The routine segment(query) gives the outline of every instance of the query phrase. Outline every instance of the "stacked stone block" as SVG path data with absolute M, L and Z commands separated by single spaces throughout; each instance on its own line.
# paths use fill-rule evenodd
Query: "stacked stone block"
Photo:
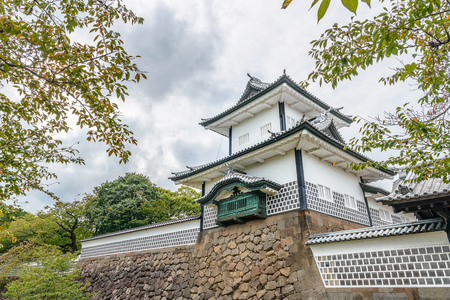
M 405 288 L 329 288 L 325 289 L 310 249 L 304 244 L 310 235 L 318 233 L 352 229 L 363 226 L 351 222 L 311 211 L 293 211 L 246 223 L 212 229 L 201 232 L 195 245 L 168 248 L 92 258 L 80 259 L 82 280 L 91 282 L 90 290 L 98 292 L 95 299 L 153 299 L 157 300 L 170 299 L 268 299 L 432 299 L 448 299 L 449 289 Z
M 302 295 L 314 295 L 324 299 L 325 291 L 310 250 L 305 251 L 304 240 L 308 235 L 303 232 L 301 224 L 305 224 L 305 212 L 292 212 L 270 217 L 264 220 L 257 220 L 246 223 L 217 228 L 201 232 L 196 245 L 170 248 L 85 259 L 81 261 L 83 279 L 90 281 L 92 290 L 98 291 L 97 299 L 269 299 L 297 299 Z

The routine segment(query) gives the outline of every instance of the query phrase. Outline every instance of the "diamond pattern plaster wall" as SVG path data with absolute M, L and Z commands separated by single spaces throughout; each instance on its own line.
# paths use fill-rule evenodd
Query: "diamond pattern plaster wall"
M 217 206 L 212 204 L 208 205 L 206 205 L 204 206 L 203 225 L 203 229 L 207 229 L 217 227 L 218 225 L 216 224 L 217 218 Z
M 393 287 L 426 286 L 443 286 L 450 287 L 450 252 L 449 245 L 440 245 L 436 246 L 408 248 L 400 249 L 330 255 L 315 256 L 316 261 L 324 283 L 326 287 Z
M 312 210 L 318 211 L 323 213 L 341 218 L 361 224 L 368 225 L 370 224 L 366 207 L 365 203 L 361 201 L 356 200 L 357 205 L 357 209 L 353 209 L 345 206 L 343 194 L 332 191 L 332 196 L 333 194 L 332 201 L 325 200 L 319 197 L 318 186 L 315 184 L 306 181 L 307 209 Z
M 146 250 L 191 244 L 195 243 L 200 230 L 199 228 L 191 229 L 173 232 L 161 234 L 145 237 L 110 243 L 97 246 L 87 247 L 83 247 L 81 251 L 81 258 L 86 258 L 114 254 Z
M 369 208 L 371 215 L 373 226 L 378 226 L 390 224 L 390 222 L 385 221 L 380 218 L 380 214 L 378 209 L 370 208 Z
M 278 213 L 292 210 L 300 208 L 300 205 L 297 181 L 293 181 L 287 183 L 283 185 L 281 190 L 276 194 L 272 196 L 266 196 L 266 203 L 267 215 L 277 214 Z

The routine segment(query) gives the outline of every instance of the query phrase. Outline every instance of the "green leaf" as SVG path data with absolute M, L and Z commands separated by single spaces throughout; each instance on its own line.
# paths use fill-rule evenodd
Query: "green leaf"
M 357 9 L 358 5 L 358 0 L 341 0 L 342 4 L 350 11 L 356 14 Z
M 371 0 L 360 0 L 365 3 L 370 7 L 371 7 Z
M 329 6 L 330 2 L 330 0 L 323 0 L 320 5 L 318 11 L 318 22 L 322 19 L 326 12 Z
M 309 10 L 317 4 L 319 0 L 314 0 L 311 5 L 309 9 Z

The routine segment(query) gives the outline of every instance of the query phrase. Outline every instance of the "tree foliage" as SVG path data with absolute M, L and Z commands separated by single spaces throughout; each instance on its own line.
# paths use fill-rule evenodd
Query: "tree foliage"
M 29 300 L 40 299 L 55 300 L 92 299 L 92 294 L 85 292 L 87 284 L 83 284 L 77 280 L 80 270 L 75 264 L 76 255 L 68 254 L 63 254 L 54 247 L 44 246 L 40 246 L 33 244 L 23 244 L 0 257 L 0 261 L 2 266 L 2 275 L 13 275 L 17 278 L 6 285 L 7 291 L 2 294 L 11 300 Z
M 87 209 L 91 199 L 85 196 L 82 200 L 78 200 L 71 202 L 56 201 L 54 205 L 45 207 L 46 211 L 38 213 L 42 217 L 46 217 L 57 224 L 62 231 L 59 231 L 62 238 L 65 238 L 66 244 L 59 245 L 65 253 L 68 251 L 74 253 L 78 252 L 81 246 L 78 242 L 81 239 L 89 237 L 93 235 L 92 227 L 87 217 L 88 213 Z
M 7 230 L 1 232 L 0 239 L 0 243 L 2 246 L 0 252 L 7 252 L 14 247 L 23 243 L 32 243 L 56 246 L 63 248 L 68 242 L 62 229 L 56 224 L 52 218 L 46 217 L 40 217 L 29 213 L 23 217 L 19 218 L 12 222 Z
M 5 203 L 1 202 L 0 203 L 0 231 L 9 227 L 9 224 L 19 218 L 24 216 L 28 213 L 22 209 L 23 208 L 12 206 L 14 205 L 6 205 Z
M 132 173 L 128 173 L 124 176 L 121 176 L 117 179 L 111 182 L 105 182 L 100 186 L 95 188 L 91 204 L 89 206 L 89 218 L 94 226 L 96 235 L 150 224 L 165 221 L 176 218 L 198 214 L 200 211 L 200 205 L 193 200 L 199 198 L 199 193 L 192 189 L 187 187 L 181 187 L 178 191 L 174 192 L 157 187 L 145 176 L 141 174 Z
M 90 206 L 89 211 L 90 219 L 94 225 L 96 234 L 101 234 L 144 225 L 144 221 L 146 217 L 141 209 L 141 207 L 144 202 L 153 200 L 158 198 L 158 188 L 144 175 L 133 173 L 128 173 L 124 176 L 121 176 L 117 179 L 111 182 L 106 182 L 94 189 L 94 197 Z
M 131 152 L 125 148 L 128 143 L 137 144 L 133 134 L 119 118 L 119 111 L 115 99 L 124 100 L 127 93 L 127 88 L 124 83 L 131 81 L 138 82 L 144 75 L 133 62 L 134 57 L 127 54 L 119 33 L 112 29 L 114 22 L 120 18 L 123 22 L 142 23 L 143 19 L 138 17 L 124 6 L 120 0 L 0 0 L 0 128 L 0 201 L 19 195 L 23 195 L 32 188 L 52 194 L 41 184 L 56 175 L 45 167 L 45 163 L 84 163 L 77 155 L 78 151 L 71 145 L 64 145 L 58 134 L 69 131 L 74 124 L 69 123 L 69 118 L 75 119 L 78 127 L 85 128 L 88 140 L 104 142 L 108 145 L 107 154 L 120 157 L 120 162 L 127 162 Z M 86 42 L 71 40 L 78 35 L 82 35 Z
M 87 217 L 87 209 L 90 199 L 86 197 L 81 200 L 78 200 L 71 203 L 67 202 L 57 201 L 53 206 L 47 206 L 45 211 L 38 212 L 36 215 L 29 213 L 25 213 L 19 214 L 22 210 L 16 207 L 13 212 L 20 215 L 9 222 L 7 226 L 0 231 L 0 244 L 1 246 L 0 253 L 8 252 L 13 247 L 26 243 L 33 243 L 41 245 L 49 245 L 58 247 L 64 253 L 70 252 L 74 253 L 78 252 L 80 245 L 78 241 L 93 235 L 92 227 Z
M 320 3 L 317 13 L 318 21 L 319 21 L 323 18 L 327 11 L 331 2 L 331 0 L 321 0 Z M 341 0 L 342 3 L 344 7 L 345 7 L 350 11 L 356 14 L 357 9 L 359 5 L 359 0 Z M 284 0 L 283 4 L 282 5 L 282 9 L 286 9 L 290 4 L 293 0 Z M 313 0 L 310 9 L 317 5 L 319 2 L 319 0 Z M 366 3 L 370 8 L 371 4 L 371 0 L 361 0 L 361 2 Z
M 152 201 L 148 201 L 144 202 L 141 209 L 146 217 L 144 223 L 149 224 L 167 221 L 188 216 L 192 216 L 200 213 L 201 209 L 200 205 L 194 200 L 200 198 L 201 194 L 190 187 L 183 186 L 174 192 L 165 189 L 159 188 L 159 198 Z
M 416 181 L 421 181 L 435 176 L 450 182 L 450 157 L 449 153 L 450 143 L 448 112 L 450 108 L 450 83 L 449 62 L 450 38 L 450 2 L 446 0 L 407 0 L 401 1 L 391 0 L 386 3 L 382 13 L 378 14 L 371 20 L 367 19 L 362 21 L 352 18 L 349 24 L 342 26 L 335 24 L 323 33 L 319 39 L 312 41 L 312 50 L 308 53 L 315 59 L 315 70 L 309 75 L 308 80 L 331 84 L 334 89 L 340 81 L 350 80 L 362 71 L 382 60 L 394 59 L 398 66 L 392 73 L 379 79 L 386 85 L 394 85 L 400 82 L 413 83 L 423 96 L 413 99 L 393 112 L 388 112 L 383 116 L 375 117 L 373 122 L 362 121 L 362 137 L 350 140 L 350 147 L 363 152 L 378 149 L 382 151 L 398 150 L 391 153 L 391 157 L 374 166 L 405 168 L 417 174 Z M 353 168 L 361 168 L 374 163 L 368 162 L 361 165 L 354 165 Z

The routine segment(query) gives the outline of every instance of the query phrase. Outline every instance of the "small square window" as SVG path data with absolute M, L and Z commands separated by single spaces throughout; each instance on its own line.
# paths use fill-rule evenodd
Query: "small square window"
M 239 139 L 239 145 L 245 144 L 245 143 L 249 142 L 249 133 L 247 133 L 245 134 L 240 136 Z
M 272 124 L 270 123 L 267 124 L 260 127 L 260 132 L 261 136 L 263 136 L 270 133 L 268 132 L 272 130 Z
M 356 209 L 357 209 L 357 206 L 356 201 L 354 197 L 348 195 L 344 195 L 344 198 L 345 206 L 349 208 Z
M 379 209 L 380 219 L 384 221 L 391 222 L 392 222 L 391 216 L 389 212 L 389 211 L 383 209 Z
M 287 116 L 286 117 L 286 124 L 287 128 L 290 128 L 294 126 L 296 122 L 295 119 L 291 118 L 293 117 Z
M 329 201 L 333 201 L 331 196 L 331 192 L 330 188 L 320 185 L 318 185 L 319 197 L 325 200 Z

